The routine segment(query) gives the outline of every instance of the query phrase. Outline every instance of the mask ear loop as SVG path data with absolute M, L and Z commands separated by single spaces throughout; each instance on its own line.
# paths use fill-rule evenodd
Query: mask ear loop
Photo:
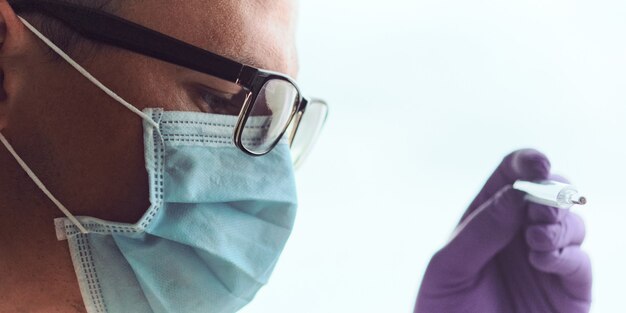
M 108 95 L 131 111 L 145 120 L 158 131 L 159 127 L 158 124 L 147 115 L 126 101 L 114 92 L 104 85 L 96 78 L 89 73 L 89 72 L 76 62 L 51 41 L 42 34 L 26 20 L 19 16 L 18 17 L 24 25 L 40 39 L 55 52 L 86 78 Z
M 18 16 L 21 21 L 27 28 L 50 48 L 67 62 L 82 75 L 115 100 L 150 124 L 159 133 L 159 125 L 147 115 L 126 101 L 103 84 L 64 52 L 57 46 L 42 34 L 38 30 L 22 17 Z M 0 140 L 22 168 L 33 181 L 43 192 L 83 234 L 89 233 L 86 229 L 66 207 L 57 199 L 56 199 L 43 183 L 21 158 L 13 148 L 4 136 L 0 132 Z
M 21 158 L 16 152 L 1 132 L 0 134 L 0 140 L 10 153 L 15 159 L 22 168 L 33 181 L 42 191 L 68 218 L 72 223 L 78 227 L 80 231 L 84 234 L 89 233 L 78 220 L 67 209 L 58 199 L 56 199 L 43 183 Z

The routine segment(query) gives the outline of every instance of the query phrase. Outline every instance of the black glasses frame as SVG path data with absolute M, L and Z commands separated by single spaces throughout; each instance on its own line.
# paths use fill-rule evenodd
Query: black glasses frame
M 239 85 L 248 91 L 234 132 L 234 142 L 238 148 L 250 155 L 259 156 L 269 153 L 279 142 L 296 115 L 303 113 L 308 100 L 302 96 L 300 90 L 294 80 L 288 76 L 283 74 L 250 66 L 233 60 L 195 46 L 109 13 L 61 1 L 51 0 L 9 0 L 8 2 L 16 13 L 25 12 L 34 12 L 48 15 L 57 19 L 86 38 L 121 48 L 204 73 Z M 298 94 L 289 119 L 280 135 L 267 151 L 260 153 L 254 152 L 246 148 L 242 142 L 242 134 L 255 102 L 263 86 L 269 81 L 276 79 L 282 80 L 292 84 Z M 296 119 L 294 128 L 296 130 L 300 119 Z

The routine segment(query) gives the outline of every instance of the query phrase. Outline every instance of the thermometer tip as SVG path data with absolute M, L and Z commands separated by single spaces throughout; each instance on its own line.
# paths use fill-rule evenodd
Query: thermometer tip
M 573 201 L 574 204 L 583 205 L 585 205 L 587 203 L 587 199 L 584 197 L 578 197 L 580 198 L 577 201 Z

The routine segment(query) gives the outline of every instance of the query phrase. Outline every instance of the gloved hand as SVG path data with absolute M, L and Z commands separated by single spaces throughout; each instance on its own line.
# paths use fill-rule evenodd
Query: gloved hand
M 512 189 L 511 185 L 518 179 L 531 180 L 552 179 L 564 182 L 563 178 L 550 175 L 550 163 L 544 155 L 534 150 L 521 150 L 508 155 L 496 170 L 463 216 L 461 224 L 467 224 L 449 243 L 433 256 L 426 271 L 418 296 L 415 308 L 416 313 L 455 313 L 459 312 L 478 313 L 533 313 L 554 312 L 573 313 L 588 312 L 590 307 L 592 274 L 589 256 L 579 248 L 585 236 L 585 228 L 582 219 L 577 215 L 569 211 L 526 202 L 522 192 Z

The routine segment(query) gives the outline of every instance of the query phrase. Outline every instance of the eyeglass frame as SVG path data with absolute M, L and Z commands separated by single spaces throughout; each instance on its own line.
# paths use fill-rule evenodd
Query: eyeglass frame
M 291 145 L 299 126 L 302 115 L 305 111 L 310 99 L 303 97 L 294 79 L 284 74 L 247 65 L 198 47 L 112 14 L 95 9 L 61 1 L 41 0 L 7 0 L 15 12 L 35 12 L 52 16 L 86 38 L 121 48 L 210 75 L 241 86 L 249 92 L 246 96 L 235 127 L 233 136 L 235 145 L 246 154 L 253 156 L 261 156 L 271 152 L 280 141 L 292 122 L 295 123 L 289 143 Z M 295 89 L 298 95 L 289 118 L 281 133 L 267 151 L 261 153 L 257 153 L 246 148 L 242 141 L 242 135 L 247 121 L 263 86 L 269 81 L 274 79 L 282 80 L 291 84 Z

